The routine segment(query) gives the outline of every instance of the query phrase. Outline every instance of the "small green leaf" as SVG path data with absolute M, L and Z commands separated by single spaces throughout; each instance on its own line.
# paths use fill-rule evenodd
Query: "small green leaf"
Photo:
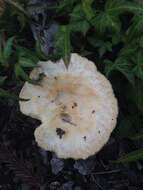
M 120 49 L 119 56 L 128 56 L 132 54 L 136 51 L 137 47 L 130 46 L 132 45 L 130 43 L 129 45 L 125 45 L 121 50 Z
M 117 16 L 111 15 L 105 12 L 100 12 L 99 14 L 92 19 L 90 23 L 92 24 L 96 31 L 102 34 L 105 33 L 106 30 L 111 31 L 113 31 L 119 33 L 121 28 L 121 24 L 120 20 Z
M 19 14 L 17 17 L 18 20 L 21 28 L 21 32 L 24 28 L 26 23 L 26 18 L 24 14 Z
M 71 14 L 70 12 L 70 22 L 71 24 L 77 22 L 83 21 L 86 20 L 85 15 L 83 11 L 82 6 L 83 5 L 79 4 L 75 6 L 72 12 Z
M 57 11 L 56 12 L 62 11 L 61 12 L 64 14 L 65 11 L 66 13 L 71 11 L 71 9 L 72 9 L 74 4 L 77 3 L 78 0 L 69 0 L 71 1 L 67 0 L 60 0 L 58 5 L 52 6 L 49 7 L 48 5 L 48 10 L 49 8 L 53 8 Z
M 113 62 L 107 59 L 104 60 L 105 67 L 105 71 L 106 77 L 109 77 L 110 73 L 115 69 L 115 66 Z
M 17 45 L 15 45 L 16 51 L 20 60 L 21 57 L 25 57 L 33 61 L 33 63 L 37 63 L 39 60 L 35 52 L 32 51 L 24 47 Z
M 106 48 L 107 47 L 103 46 L 99 48 L 99 56 L 101 57 L 105 54 L 106 50 Z
M 72 31 L 75 31 L 83 33 L 84 37 L 90 28 L 90 24 L 85 20 L 82 21 L 80 21 L 73 24 L 71 26 Z
M 143 47 L 143 36 L 141 36 L 141 38 L 139 40 L 139 44 L 142 49 Z
M 85 57 L 92 54 L 92 52 L 90 52 L 84 49 L 81 49 L 80 51 L 80 55 L 84 57 Z
M 70 20 L 71 30 L 73 31 L 77 31 L 83 33 L 85 35 L 89 29 L 90 28 L 90 24 L 86 18 L 83 10 L 81 4 L 79 4 L 75 6 L 71 14 L 70 15 Z
M 12 46 L 14 38 L 15 37 L 10 37 L 12 38 L 9 38 L 5 45 L 3 53 L 4 60 L 8 60 L 8 59 L 12 52 Z
M 105 12 L 107 12 L 111 15 L 117 16 L 126 11 L 125 6 L 125 5 L 128 3 L 124 1 L 126 0 L 119 0 L 121 1 L 115 0 L 107 0 L 105 3 Z
M 0 76 L 0 86 L 2 86 L 4 82 L 7 77 L 8 76 Z
M 112 35 L 112 43 L 113 45 L 117 45 L 121 40 L 119 36 L 120 35 Z
M 29 77 L 24 71 L 20 65 L 16 64 L 14 70 L 16 78 L 17 78 L 21 77 L 22 79 L 27 81 L 32 84 L 37 85 L 38 85 L 38 83 L 29 78 Z
M 63 26 L 63 29 L 61 30 L 63 30 L 65 35 L 64 40 L 64 46 L 63 51 L 64 49 L 63 54 L 63 58 L 65 62 L 67 65 L 68 67 L 68 63 L 70 58 L 70 27 L 68 26 Z
M 128 41 L 130 41 L 134 39 L 135 39 L 142 34 L 143 30 L 143 15 L 135 15 L 132 20 L 132 25 L 127 29 L 126 34 Z
M 37 65 L 30 59 L 23 57 L 21 57 L 18 62 L 20 65 L 20 66 L 25 67 L 36 67 Z
M 82 2 L 82 7 L 88 21 L 89 21 L 95 16 L 95 12 L 92 7 L 91 4 L 92 6 L 93 0 L 85 0 L 83 1 Z
M 143 139 L 143 131 L 140 131 L 140 132 L 131 137 L 130 139 L 135 140 L 139 139 Z
M 122 158 L 121 158 L 118 160 L 114 162 L 120 163 L 121 162 L 122 163 L 135 161 L 141 159 L 143 159 L 143 148 L 141 148 L 137 150 L 128 154 Z
M 109 60 L 104 60 L 105 66 L 106 77 L 107 75 L 108 77 L 110 73 L 114 70 L 116 70 L 122 73 L 134 87 L 135 83 L 135 81 L 134 74 L 132 72 L 132 66 L 130 61 L 123 57 L 119 57 L 114 61 L 116 62 L 113 62 Z
M 125 5 L 123 7 L 124 9 L 129 11 L 135 14 L 140 15 L 138 14 L 143 14 L 143 1 L 139 0 L 138 0 L 134 2 L 129 2 L 129 1 L 125 3 Z
M 143 79 L 143 65 L 138 65 L 134 67 L 133 71 L 138 78 Z
M 22 78 L 22 79 L 27 81 L 32 84 L 37 85 L 38 85 L 38 83 L 31 79 L 29 77 L 24 71 L 21 67 L 20 71 L 20 75 Z
M 143 79 L 143 53 L 142 49 L 140 50 L 139 50 L 136 52 L 135 52 L 134 56 L 131 57 L 131 59 L 135 65 L 135 66 L 132 71 L 138 78 Z
M 39 39 L 38 41 L 37 39 L 35 49 L 37 56 L 41 59 L 46 60 L 50 58 L 44 54 L 41 50 L 41 47 Z
M 99 56 L 101 57 L 107 52 L 105 51 L 110 51 L 111 53 L 112 49 L 112 43 L 108 41 L 104 42 L 105 41 L 99 40 L 97 39 L 92 37 L 88 37 L 88 41 L 93 47 L 97 48 L 98 46 L 99 50 Z
M 66 65 L 67 66 L 68 66 L 70 55 L 70 51 L 71 47 L 70 42 L 70 38 L 71 26 L 67 25 L 64 25 L 60 27 L 56 34 L 55 39 L 55 45 L 54 43 L 55 50 L 58 50 L 56 51 L 61 53 Z
M 28 99 L 22 99 L 12 94 L 11 94 L 5 90 L 1 88 L 0 89 L 0 95 L 1 97 L 5 97 L 19 101 L 19 100 L 24 101 L 28 101 Z
M 112 52 L 112 43 L 108 41 L 106 42 L 105 43 L 105 48 L 106 46 L 107 51 Z
M 135 85 L 135 79 L 133 74 L 130 69 L 131 68 L 127 68 L 129 67 L 127 66 L 118 65 L 118 67 L 116 69 L 122 73 L 133 86 Z
M 87 39 L 90 44 L 94 47 L 96 48 L 99 47 L 104 46 L 103 43 L 104 45 L 104 41 L 99 40 L 93 37 L 88 37 Z

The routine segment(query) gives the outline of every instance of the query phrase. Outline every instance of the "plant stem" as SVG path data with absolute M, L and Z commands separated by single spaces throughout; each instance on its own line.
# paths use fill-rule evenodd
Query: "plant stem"
M 18 3 L 11 0 L 5 0 L 6 2 L 10 4 L 14 7 L 25 15 L 25 16 L 29 18 L 29 15 L 28 14 Z

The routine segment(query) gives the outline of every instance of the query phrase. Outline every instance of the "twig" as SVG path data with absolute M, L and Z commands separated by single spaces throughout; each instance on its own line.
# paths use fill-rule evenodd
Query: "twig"
M 99 172 L 92 173 L 92 174 L 99 175 L 106 174 L 117 173 L 121 171 L 120 169 L 116 169 L 116 170 L 107 171 Z

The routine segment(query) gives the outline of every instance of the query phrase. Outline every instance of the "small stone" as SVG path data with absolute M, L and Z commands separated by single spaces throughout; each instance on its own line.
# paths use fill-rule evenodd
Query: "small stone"
M 30 190 L 31 188 L 28 184 L 24 183 L 21 185 L 21 190 Z
M 57 190 L 59 188 L 60 184 L 58 181 L 53 182 L 51 183 L 49 188 L 51 189 L 49 190 Z
M 69 181 L 69 182 L 63 184 L 59 190 L 72 190 L 72 185 L 73 187 L 74 183 L 73 181 Z
M 48 165 L 47 152 L 48 151 L 43 150 L 45 149 L 39 148 L 39 151 L 42 157 L 43 162 L 47 167 Z
M 62 170 L 64 167 L 64 161 L 61 159 L 56 158 L 52 158 L 50 162 L 51 164 L 52 169 L 52 173 L 56 174 L 55 175 L 59 173 L 61 170 L 62 172 Z
M 80 186 L 77 186 L 73 189 L 76 190 L 82 190 Z
M 87 175 L 91 173 L 91 172 L 94 168 L 96 163 L 94 158 L 92 157 L 86 160 L 79 160 L 75 161 L 74 168 L 78 170 L 79 173 L 83 175 Z

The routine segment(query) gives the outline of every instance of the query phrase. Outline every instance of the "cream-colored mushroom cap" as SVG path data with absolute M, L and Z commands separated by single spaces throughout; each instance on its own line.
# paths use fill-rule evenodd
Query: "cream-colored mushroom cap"
M 87 59 L 82 57 L 77 54 L 71 54 L 69 65 L 67 69 L 62 59 L 56 63 L 50 61 L 44 62 L 39 62 L 39 66 L 32 71 L 30 75 L 31 79 L 37 80 L 40 84 L 39 86 L 30 84 L 27 81 L 20 92 L 20 98 L 31 99 L 25 102 L 20 101 L 20 108 L 23 113 L 34 118 L 41 120 L 42 124 L 34 131 L 35 138 L 38 145 L 46 150 L 56 152 L 58 157 L 63 158 L 85 159 L 99 151 L 108 140 L 112 131 L 116 124 L 118 110 L 117 101 L 115 97 L 110 83 L 102 74 L 97 71 L 95 64 Z

